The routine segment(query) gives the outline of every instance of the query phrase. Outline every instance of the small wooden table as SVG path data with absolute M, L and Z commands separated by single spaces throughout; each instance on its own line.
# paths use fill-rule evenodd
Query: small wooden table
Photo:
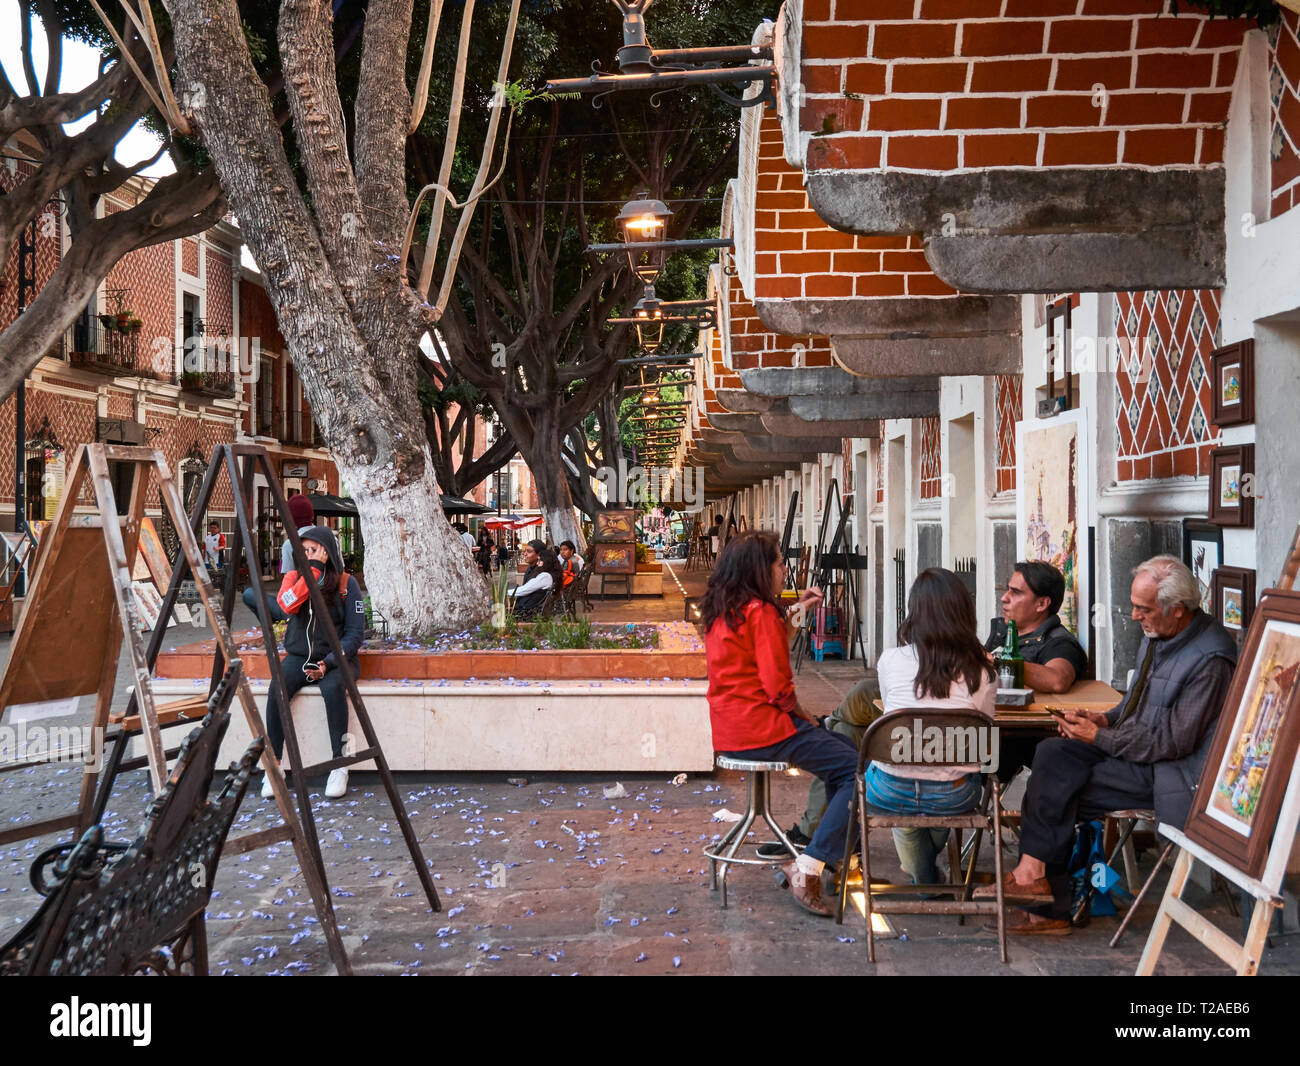
M 1107 711 L 1119 704 L 1122 694 L 1103 681 L 1077 681 L 1067 692 L 1058 694 L 1036 693 L 1034 701 L 1026 706 L 1006 706 L 998 705 L 995 709 L 995 723 L 999 728 L 1016 729 L 1041 729 L 1052 726 L 1056 719 L 1045 709 L 1049 706 L 1069 710 L 1082 710 Z M 873 702 L 878 709 L 883 710 L 883 700 L 877 699 Z

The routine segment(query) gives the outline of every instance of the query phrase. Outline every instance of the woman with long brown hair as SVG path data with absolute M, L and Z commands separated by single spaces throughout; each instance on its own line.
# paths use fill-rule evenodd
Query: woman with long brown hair
M 786 567 L 777 537 L 771 533 L 747 530 L 728 541 L 712 571 L 701 606 L 709 677 L 708 697 L 714 747 L 719 753 L 744 759 L 785 761 L 824 780 L 828 797 L 826 812 L 805 851 L 782 869 L 794 897 L 801 906 L 819 916 L 830 916 L 833 908 L 822 898 L 822 871 L 828 861 L 842 852 L 856 767 L 857 748 L 847 738 L 821 729 L 816 716 L 800 707 L 795 691 L 789 657 L 789 630 L 778 598 L 785 582 Z M 801 611 L 815 607 L 822 599 L 819 589 L 808 589 L 798 601 Z
M 907 616 L 897 632 L 900 646 L 881 653 L 877 669 L 885 715 L 915 708 L 974 710 L 992 719 L 996 692 L 996 673 L 977 636 L 974 600 L 956 573 L 940 568 L 929 568 L 918 575 L 909 592 Z M 866 771 L 866 798 L 870 807 L 901 814 L 949 814 L 971 810 L 978 804 L 982 789 L 980 774 L 968 768 L 909 766 L 905 773 L 897 766 L 873 761 Z M 902 867 L 916 885 L 939 882 L 935 861 L 947 840 L 948 830 L 896 829 L 892 833 Z

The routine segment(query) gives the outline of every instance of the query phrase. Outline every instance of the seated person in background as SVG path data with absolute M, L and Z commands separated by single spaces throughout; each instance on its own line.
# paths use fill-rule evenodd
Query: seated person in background
M 532 540 L 524 547 L 523 560 L 527 568 L 520 584 L 509 592 L 514 601 L 514 609 L 517 617 L 526 617 L 535 613 L 541 608 L 552 589 L 556 587 L 561 576 L 559 561 L 541 540 Z
M 473 553 L 477 545 L 474 537 L 469 531 L 467 526 L 462 522 L 453 523 L 453 529 L 460 534 L 462 540 Z
M 1025 685 L 1038 692 L 1064 693 L 1087 674 L 1087 654 L 1077 639 L 1061 622 L 1058 612 L 1064 596 L 1065 586 L 1063 574 L 1048 562 L 1017 562 L 1001 602 L 1003 624 L 995 629 L 985 647 L 992 652 L 1003 645 L 1007 621 L 1014 621 L 1017 627 L 1019 651 L 1025 662 Z
M 559 552 L 563 577 L 563 584 L 565 588 L 569 587 L 578 574 L 584 568 L 584 559 L 576 553 L 576 547 L 571 540 L 563 540 L 560 545 Z
M 877 670 L 885 716 L 916 708 L 973 711 L 988 718 L 992 726 L 997 682 L 993 667 L 978 640 L 973 600 L 959 577 L 947 569 L 929 568 L 918 575 L 908 595 L 908 613 L 898 632 L 899 646 L 885 651 L 879 657 Z M 948 815 L 976 809 L 984 788 L 978 767 L 902 766 L 873 761 L 865 772 L 865 797 L 870 808 L 906 815 Z M 947 841 L 948 829 L 894 828 L 892 834 L 901 865 L 914 884 L 938 884 L 939 877 L 935 861 Z
M 1066 711 L 1059 729 L 1066 735 L 1039 743 L 1023 806 L 1019 864 L 1004 876 L 1004 896 L 1009 902 L 1054 903 L 1050 913 L 1007 915 L 1009 933 L 1069 933 L 1069 879 L 1064 874 L 1073 847 L 1075 824 L 1118 809 L 1153 808 L 1159 821 L 1181 829 L 1191 808 L 1192 797 L 1229 688 L 1237 656 L 1236 642 L 1222 626 L 1200 609 L 1200 589 L 1194 576 L 1177 558 L 1161 554 L 1136 567 L 1130 593 L 1133 620 L 1140 622 L 1144 636 L 1138 650 L 1138 671 L 1126 696 L 1111 711 Z M 975 891 L 976 898 L 992 894 L 991 887 Z
M 1053 565 L 1042 561 L 1017 562 L 1001 601 L 1003 624 L 996 627 L 985 647 L 990 652 L 996 651 L 1005 642 L 1006 622 L 1014 621 L 1017 627 L 1019 653 L 1024 658 L 1025 685 L 1040 693 L 1064 693 L 1077 681 L 1087 676 L 1088 668 L 1087 654 L 1080 643 L 1061 622 L 1058 612 L 1065 593 L 1064 577 Z M 1036 744 L 1055 733 L 1050 729 L 1039 732 L 1024 730 L 1004 734 L 1001 739 L 998 778 L 1006 783 L 1032 761 Z

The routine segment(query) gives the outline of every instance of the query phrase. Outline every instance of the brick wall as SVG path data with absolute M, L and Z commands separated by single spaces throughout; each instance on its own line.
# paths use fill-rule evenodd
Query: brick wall
M 186 238 L 181 241 L 181 266 L 182 272 L 192 277 L 198 277 L 200 272 L 199 265 L 199 247 L 198 242 L 192 239 Z
M 780 122 L 775 113 L 763 115 L 759 130 L 755 206 L 755 300 L 794 298 L 824 299 L 954 295 L 954 290 L 935 276 L 925 258 L 919 236 L 855 236 L 829 227 L 810 207 L 801 170 L 790 166 L 784 155 Z
M 745 296 L 739 277 L 727 278 L 729 301 L 728 317 L 730 364 L 733 369 L 740 370 L 762 367 L 791 367 L 800 364 L 809 367 L 828 367 L 834 365 L 829 338 L 824 336 L 789 336 L 772 332 L 759 319 L 753 305 Z
M 1224 126 L 1241 39 L 1254 20 L 1211 20 L 1198 13 L 1163 14 L 1164 0 L 833 0 L 804 0 L 802 29 L 803 131 L 814 135 L 808 150 L 808 169 L 893 169 L 933 171 L 1019 166 L 1129 165 L 1140 166 L 1208 165 L 1222 162 Z
M 1269 87 L 1271 110 L 1270 145 L 1272 204 L 1271 213 L 1275 217 L 1296 206 L 1300 199 L 1300 38 L 1300 14 L 1283 10 L 1281 21 L 1270 28 L 1270 64 Z
M 1129 359 L 1120 361 L 1115 374 L 1117 480 L 1121 482 L 1186 475 L 1209 475 L 1209 451 L 1218 442 L 1219 432 L 1209 421 L 1211 406 L 1209 355 L 1218 344 L 1221 293 L 1216 290 L 1178 290 L 1163 292 L 1122 293 L 1115 297 L 1116 331 L 1123 351 L 1132 350 Z M 1141 359 L 1144 342 L 1153 356 L 1144 369 Z

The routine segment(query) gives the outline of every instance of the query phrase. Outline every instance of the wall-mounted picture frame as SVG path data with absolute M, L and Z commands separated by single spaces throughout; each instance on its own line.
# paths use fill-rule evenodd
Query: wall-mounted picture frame
M 1191 839 L 1251 878 L 1259 878 L 1267 861 L 1268 850 L 1300 741 L 1300 592 L 1275 590 L 1267 592 L 1257 607 L 1194 798 L 1184 832 Z
M 1211 578 L 1223 559 L 1223 528 L 1205 519 L 1183 519 L 1182 527 L 1183 543 L 1183 560 L 1196 578 L 1201 592 L 1202 609 L 1213 615 L 1213 602 L 1211 594 Z
M 1211 462 L 1208 512 L 1210 520 L 1221 526 L 1253 528 L 1255 487 L 1253 443 L 1212 449 L 1210 453 Z
M 1210 612 L 1215 619 L 1236 637 L 1239 649 L 1243 644 L 1254 612 L 1256 593 L 1256 573 L 1253 569 L 1231 566 L 1221 566 L 1214 571 L 1211 583 L 1211 596 L 1212 606 Z
M 1218 349 L 1211 353 L 1211 364 L 1212 422 L 1220 427 L 1232 425 L 1253 423 L 1254 419 L 1254 340 L 1244 340 Z

